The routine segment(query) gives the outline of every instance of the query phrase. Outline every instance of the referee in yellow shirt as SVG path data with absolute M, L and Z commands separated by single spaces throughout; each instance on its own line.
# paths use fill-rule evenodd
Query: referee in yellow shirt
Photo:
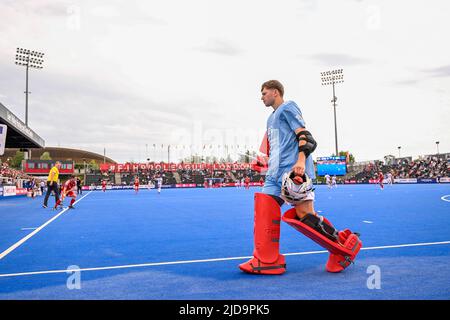
M 58 184 L 59 170 L 61 166 L 61 162 L 60 161 L 56 161 L 55 165 L 52 167 L 49 173 L 47 180 L 47 190 L 44 201 L 43 207 L 47 209 L 47 202 L 52 190 L 54 191 L 55 197 L 55 204 L 59 199 L 59 189 Z

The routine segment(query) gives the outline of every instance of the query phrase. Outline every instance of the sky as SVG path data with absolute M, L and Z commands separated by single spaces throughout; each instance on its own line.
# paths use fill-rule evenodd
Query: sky
M 88 0 L 0 0 L 0 101 L 21 119 L 25 120 L 25 68 L 14 64 L 16 47 L 44 52 L 44 69 L 29 71 L 29 126 L 51 146 L 78 148 L 106 155 L 118 162 L 156 160 L 175 161 L 195 153 L 222 157 L 227 152 L 236 157 L 246 149 L 257 150 L 264 133 L 267 119 L 273 109 L 263 106 L 260 93 L 261 83 L 271 79 L 281 80 L 285 88 L 285 100 L 293 100 L 299 105 L 308 129 L 319 143 L 313 157 L 330 156 L 335 150 L 335 135 L 332 86 L 322 86 L 320 72 L 343 68 L 344 82 L 336 84 L 338 149 L 350 151 L 358 161 L 381 159 L 386 155 L 416 156 L 437 153 L 437 145 L 440 152 L 450 152 L 450 52 L 448 38 L 450 27 L 450 2 L 442 0 L 429 1 L 323 0 L 229 0 L 225 1 L 191 0 L 146 1 Z

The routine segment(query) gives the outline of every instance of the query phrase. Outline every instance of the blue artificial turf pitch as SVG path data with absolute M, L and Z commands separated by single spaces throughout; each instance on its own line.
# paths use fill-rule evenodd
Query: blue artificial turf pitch
M 0 254 L 5 255 L 0 261 L 0 299 L 236 299 L 450 299 L 450 201 L 450 184 L 387 185 L 383 191 L 376 185 L 346 185 L 330 190 L 325 186 L 316 187 L 316 209 L 340 229 L 348 228 L 360 233 L 364 248 L 359 254 L 355 264 L 338 274 L 327 273 L 324 268 L 328 255 L 322 248 L 283 222 L 281 228 L 280 252 L 285 253 L 305 253 L 286 255 L 287 272 L 280 276 L 265 276 L 244 274 L 236 267 L 251 255 L 253 250 L 253 195 L 261 188 L 241 189 L 230 188 L 214 189 L 165 189 L 159 194 L 154 190 L 141 189 L 137 195 L 132 190 L 83 192 L 74 210 L 67 210 L 16 248 L 8 249 L 61 212 L 42 208 L 42 198 L 7 198 L 0 200 Z M 70 265 L 81 268 L 79 289 L 70 289 L 66 284 L 74 279 L 72 272 L 66 272 Z M 369 289 L 374 269 L 379 270 L 379 288 Z M 290 208 L 284 205 L 282 212 Z

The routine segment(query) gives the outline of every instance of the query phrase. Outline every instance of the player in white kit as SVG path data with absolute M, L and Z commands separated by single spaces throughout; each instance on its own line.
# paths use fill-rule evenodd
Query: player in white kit
M 158 194 L 160 194 L 162 185 L 162 181 L 163 181 L 162 177 L 158 177 L 155 179 L 158 190 Z
M 325 177 L 327 186 L 329 187 L 327 188 L 331 188 L 331 179 L 330 175 L 326 174 Z
M 394 184 L 393 183 L 393 178 L 392 173 L 388 172 L 387 175 L 387 183 L 390 185 Z
M 331 186 L 335 188 L 337 188 L 336 176 L 333 176 L 332 179 Z

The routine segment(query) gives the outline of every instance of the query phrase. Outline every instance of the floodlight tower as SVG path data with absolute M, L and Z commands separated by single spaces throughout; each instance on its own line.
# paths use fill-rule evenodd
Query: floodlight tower
M 25 108 L 26 106 L 25 115 L 25 123 L 28 127 L 28 94 L 30 93 L 28 90 L 28 76 L 29 68 L 42 69 L 43 67 L 42 65 L 44 61 L 43 59 L 44 53 L 21 48 L 17 48 L 16 52 L 15 65 L 26 66 L 26 92 L 25 90 L 26 97 Z
M 344 82 L 343 75 L 343 69 L 338 69 L 334 70 L 322 72 L 321 73 L 322 85 L 332 85 L 333 89 L 333 99 L 330 101 L 333 102 L 334 112 L 335 135 L 335 142 L 336 154 L 334 155 L 338 156 L 338 147 L 337 130 L 336 109 L 336 104 L 337 98 L 335 94 L 335 84 Z

